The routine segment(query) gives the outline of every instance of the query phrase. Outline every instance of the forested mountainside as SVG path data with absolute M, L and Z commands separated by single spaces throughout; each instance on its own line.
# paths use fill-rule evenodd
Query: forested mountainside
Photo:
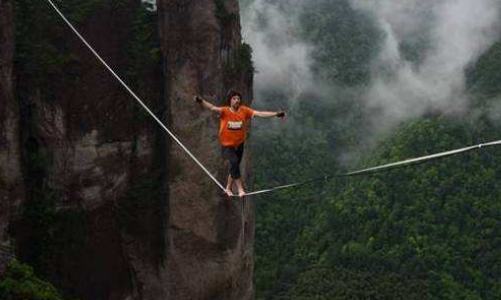
M 249 203 L 225 201 L 211 181 L 142 109 L 62 21 L 46 1 L 20 0 L 0 0 L 0 299 L 6 299 L 251 299 L 253 266 L 253 206 Z M 252 100 L 252 67 L 249 48 L 241 42 L 238 2 L 231 0 L 205 0 L 201 1 L 163 0 L 153 3 L 136 0 L 118 1 L 66 1 L 55 1 L 61 10 L 103 58 L 145 102 L 151 109 L 203 162 L 222 181 L 226 174 L 216 137 L 217 119 L 194 104 L 192 95 L 201 94 L 218 103 L 229 88 L 240 90 L 248 102 Z M 249 165 L 246 158 L 244 177 L 249 175 Z
M 318 182 L 302 189 L 283 191 L 256 199 L 256 299 L 499 299 L 501 295 L 501 173 L 501 149 L 490 148 L 433 162 L 372 175 Z M 312 68 L 315 80 L 335 86 L 330 93 L 305 91 L 291 104 L 290 119 L 295 123 L 274 128 L 259 128 L 254 133 L 255 170 L 257 187 L 265 187 L 368 167 L 500 139 L 499 100 L 501 96 L 501 39 L 488 47 L 479 58 L 465 68 L 465 94 L 468 98 L 466 111 L 457 114 L 431 110 L 421 116 L 407 119 L 375 137 L 367 138 L 372 125 L 363 109 L 360 92 L 372 84 L 373 62 L 381 49 L 385 36 L 377 27 L 376 21 L 353 8 L 353 1 L 335 1 L 323 0 L 304 6 L 298 22 L 303 41 L 312 46 Z M 411 63 L 419 63 L 427 46 L 418 33 L 398 46 L 403 57 Z M 287 93 L 282 87 L 268 88 L 260 94 L 267 105 L 278 99 L 286 103 Z M 275 1 L 279 7 L 287 1 Z

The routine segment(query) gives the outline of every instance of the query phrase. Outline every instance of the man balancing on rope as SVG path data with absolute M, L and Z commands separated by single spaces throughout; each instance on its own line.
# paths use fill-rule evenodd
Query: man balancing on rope
M 229 91 L 226 98 L 226 102 L 227 106 L 218 107 L 199 96 L 194 97 L 195 101 L 203 107 L 218 113 L 220 117 L 219 140 L 222 146 L 223 156 L 230 161 L 230 170 L 225 191 L 228 196 L 233 196 L 232 189 L 234 182 L 238 188 L 238 197 L 243 197 L 245 192 L 241 178 L 240 167 L 240 163 L 243 155 L 244 145 L 247 135 L 247 122 L 254 116 L 266 118 L 277 117 L 282 118 L 286 116 L 284 111 L 275 112 L 267 111 L 260 111 L 254 110 L 246 106 L 242 105 L 241 94 L 235 91 Z

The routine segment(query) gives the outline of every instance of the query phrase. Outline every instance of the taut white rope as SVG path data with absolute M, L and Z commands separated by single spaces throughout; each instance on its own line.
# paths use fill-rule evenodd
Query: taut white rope
M 50 5 L 79 38 L 88 48 L 95 56 L 112 74 L 120 83 L 133 97 L 154 119 L 171 137 L 175 141 L 179 144 L 179 145 L 202 169 L 216 184 L 220 188 L 225 192 L 225 189 L 218 181 L 200 162 L 187 148 L 155 115 L 144 103 L 113 70 L 100 56 L 93 48 L 85 39 L 66 18 L 53 2 L 52 0 L 46 0 Z
M 422 163 L 426 161 L 442 158 L 483 148 L 493 146 L 497 146 L 501 145 L 501 140 L 485 143 L 484 143 L 448 151 L 405 160 L 373 167 L 350 172 L 346 173 L 326 175 L 322 177 L 312 179 L 294 183 L 274 187 L 247 193 L 244 196 L 262 194 L 278 190 L 299 187 L 318 181 L 324 181 L 335 178 L 355 176 L 376 173 L 398 167 L 415 164 Z

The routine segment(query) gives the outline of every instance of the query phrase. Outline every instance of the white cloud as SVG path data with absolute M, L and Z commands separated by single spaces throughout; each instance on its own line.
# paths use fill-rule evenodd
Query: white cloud
M 385 37 L 381 51 L 374 63 L 371 86 L 365 96 L 369 111 L 378 111 L 373 120 L 375 125 L 384 128 L 389 128 L 396 123 L 405 119 L 419 116 L 429 110 L 439 110 L 444 112 L 461 111 L 466 107 L 465 80 L 465 69 L 472 63 L 491 45 L 499 38 L 500 26 L 500 2 L 491 0 L 403 0 L 384 0 L 380 1 L 352 0 L 353 7 L 363 11 L 375 17 Z M 409 61 L 403 58 L 400 45 L 407 39 L 411 38 L 415 35 L 424 36 L 427 44 L 423 59 L 417 62 Z
M 353 9 L 369 15 L 378 29 L 383 33 L 380 51 L 374 58 L 371 68 L 372 72 L 369 86 L 360 92 L 373 129 L 377 131 L 390 129 L 399 122 L 418 117 L 431 110 L 449 113 L 459 113 L 465 110 L 468 97 L 465 90 L 465 69 L 475 62 L 481 54 L 499 38 L 501 30 L 501 0 L 349 0 Z M 323 91 L 327 85 L 330 90 L 337 88 L 332 84 L 314 81 L 311 71 L 313 46 L 306 43 L 299 37 L 300 27 L 299 22 L 306 1 L 295 0 L 283 1 L 251 0 L 242 11 L 242 24 L 244 40 L 254 48 L 253 57 L 257 71 L 255 78 L 256 101 L 260 101 L 260 92 L 277 87 L 293 98 L 306 91 Z M 406 45 L 418 54 L 411 59 L 402 49 Z M 309 0 L 308 4 L 314 5 L 325 0 Z M 324 102 L 328 106 L 332 98 Z
M 245 41 L 250 44 L 253 49 L 253 58 L 257 72 L 255 76 L 255 88 L 258 102 L 260 92 L 272 88 L 279 87 L 293 98 L 313 84 L 312 75 L 310 69 L 311 62 L 310 53 L 312 48 L 300 40 L 298 32 L 298 14 L 301 10 L 302 2 L 295 0 L 285 6 L 281 6 L 276 3 L 270 3 L 265 0 L 255 0 L 242 11 L 243 36 Z

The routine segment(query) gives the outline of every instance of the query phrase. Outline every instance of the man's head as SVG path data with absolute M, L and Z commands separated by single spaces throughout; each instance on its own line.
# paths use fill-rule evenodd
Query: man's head
M 227 105 L 235 109 L 238 109 L 241 104 L 242 100 L 241 99 L 241 95 L 239 92 L 232 90 L 230 90 L 227 94 L 226 101 Z

